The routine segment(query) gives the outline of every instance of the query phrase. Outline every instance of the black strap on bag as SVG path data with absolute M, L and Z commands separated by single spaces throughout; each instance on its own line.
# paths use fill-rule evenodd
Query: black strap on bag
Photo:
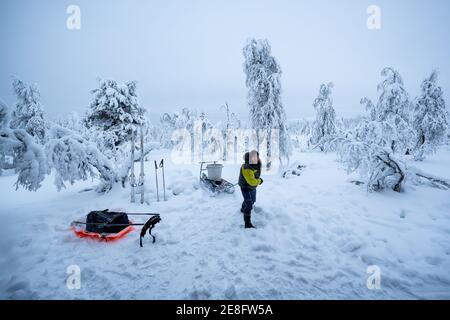
M 145 234 L 147 231 L 147 229 L 149 234 L 153 239 L 153 244 L 156 241 L 155 236 L 153 236 L 151 232 L 155 225 L 161 221 L 161 219 L 159 215 L 154 215 L 146 222 L 141 230 L 140 235 L 140 247 L 143 247 L 142 240 L 144 238 Z

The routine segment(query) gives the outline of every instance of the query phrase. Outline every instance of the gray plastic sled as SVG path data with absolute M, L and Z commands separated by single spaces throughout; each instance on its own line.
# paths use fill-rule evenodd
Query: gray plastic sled
M 216 195 L 223 192 L 230 194 L 234 193 L 235 189 L 233 184 L 222 178 L 221 177 L 221 171 L 222 165 L 218 164 L 216 160 L 211 162 L 200 162 L 200 172 L 199 177 L 200 181 L 200 185 L 207 190 L 211 192 L 212 195 Z M 208 174 L 213 173 L 213 179 L 209 178 L 205 171 L 208 171 Z M 205 164 L 209 165 L 205 167 Z

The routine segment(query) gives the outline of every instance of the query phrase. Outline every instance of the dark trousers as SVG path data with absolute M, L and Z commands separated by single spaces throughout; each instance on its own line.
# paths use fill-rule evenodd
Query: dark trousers
M 256 201 L 256 188 L 241 187 L 241 190 L 244 200 L 241 207 L 241 211 L 246 215 L 250 215 L 253 207 L 253 205 Z

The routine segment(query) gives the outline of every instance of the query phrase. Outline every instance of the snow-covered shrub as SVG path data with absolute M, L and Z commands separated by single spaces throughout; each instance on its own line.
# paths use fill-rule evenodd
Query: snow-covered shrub
M 394 121 L 403 119 L 396 114 L 388 114 L 382 115 L 378 109 L 370 100 L 365 98 L 360 102 L 366 106 L 368 116 L 358 120 L 354 125 L 330 138 L 325 143 L 331 142 L 335 144 L 340 161 L 346 166 L 348 172 L 358 172 L 362 180 L 366 183 L 368 190 L 377 191 L 387 188 L 400 192 L 406 179 L 406 167 L 402 160 L 395 156 L 393 144 L 400 146 L 400 142 L 405 142 L 404 135 L 406 128 L 402 125 L 407 121 Z M 400 149 L 403 156 L 404 149 Z
M 295 177 L 301 176 L 301 175 L 303 171 L 306 167 L 306 165 L 297 162 L 293 164 L 286 170 L 284 170 L 284 171 L 281 175 L 283 178 L 288 179 Z
M 405 166 L 401 160 L 397 159 L 389 148 L 382 147 L 383 143 L 383 134 L 379 134 L 383 131 L 382 123 L 374 121 L 365 121 L 360 124 L 354 132 L 349 132 L 344 136 L 340 136 L 331 140 L 336 145 L 340 161 L 346 166 L 347 172 L 358 172 L 366 184 L 368 189 L 372 191 L 378 191 L 387 188 L 400 192 L 405 181 L 406 173 Z
M 263 40 L 249 39 L 243 50 L 243 54 L 245 59 L 244 66 L 244 70 L 246 77 L 246 85 L 248 89 L 248 95 L 247 99 L 250 110 L 250 118 L 252 129 L 257 130 L 258 146 L 260 143 L 259 131 L 264 130 L 267 135 L 267 155 L 268 159 L 267 166 L 269 169 L 272 150 L 270 143 L 273 129 L 279 130 L 279 142 L 280 160 L 283 158 L 289 159 L 292 149 L 288 132 L 286 116 L 285 112 L 281 99 L 281 69 L 277 61 L 271 54 L 271 47 L 267 40 Z
M 415 137 L 415 131 L 411 129 L 410 118 L 412 110 L 408 94 L 403 86 L 403 81 L 399 73 L 391 68 L 384 68 L 381 74 L 384 78 L 377 88 L 380 93 L 376 106 L 370 99 L 363 98 L 360 103 L 365 105 L 368 115 L 346 130 L 329 139 L 325 143 L 334 142 L 337 146 L 337 151 L 340 159 L 350 172 L 358 171 L 370 190 L 381 190 L 387 188 L 400 192 L 407 176 L 405 165 L 396 153 L 401 156 L 410 151 Z
M 441 87 L 437 85 L 437 81 L 438 75 L 437 71 L 433 71 L 430 76 L 424 80 L 421 86 L 422 91 L 420 95 L 416 100 L 414 106 L 413 119 L 412 123 L 416 133 L 417 141 L 414 151 L 414 158 L 417 160 L 422 160 L 427 153 L 431 153 L 435 151 L 437 146 L 445 142 L 448 128 L 448 115 L 445 104 Z
M 120 155 L 117 154 L 117 147 L 123 143 L 129 140 L 132 130 L 135 130 L 135 125 L 140 125 L 144 123 L 144 110 L 139 107 L 136 91 L 136 81 L 131 81 L 119 86 L 115 80 L 106 80 L 102 79 L 98 81 L 100 86 L 92 91 L 93 99 L 86 114 L 84 121 L 86 126 L 90 131 L 88 135 L 94 139 L 99 149 L 110 159 L 119 161 Z
M 28 85 L 17 78 L 13 78 L 13 89 L 17 97 L 17 100 L 10 124 L 12 129 L 23 129 L 34 138 L 37 143 L 42 144 L 45 142 L 45 138 L 46 124 L 40 98 L 40 93 L 36 84 Z
M 331 83 L 321 85 L 320 88 L 318 97 L 314 100 L 313 105 L 316 111 L 316 118 L 312 124 L 311 133 L 311 144 L 318 145 L 321 151 L 328 151 L 334 149 L 333 144 L 328 143 L 323 145 L 321 142 L 328 139 L 336 134 L 336 120 L 335 111 L 333 105 L 333 101 L 331 95 L 331 91 L 333 87 L 333 83 L 329 82 Z

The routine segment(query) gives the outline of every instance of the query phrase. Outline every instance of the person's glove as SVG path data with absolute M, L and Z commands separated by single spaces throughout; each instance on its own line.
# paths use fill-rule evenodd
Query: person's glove
M 263 182 L 263 180 L 264 179 L 260 178 L 260 186 Z

